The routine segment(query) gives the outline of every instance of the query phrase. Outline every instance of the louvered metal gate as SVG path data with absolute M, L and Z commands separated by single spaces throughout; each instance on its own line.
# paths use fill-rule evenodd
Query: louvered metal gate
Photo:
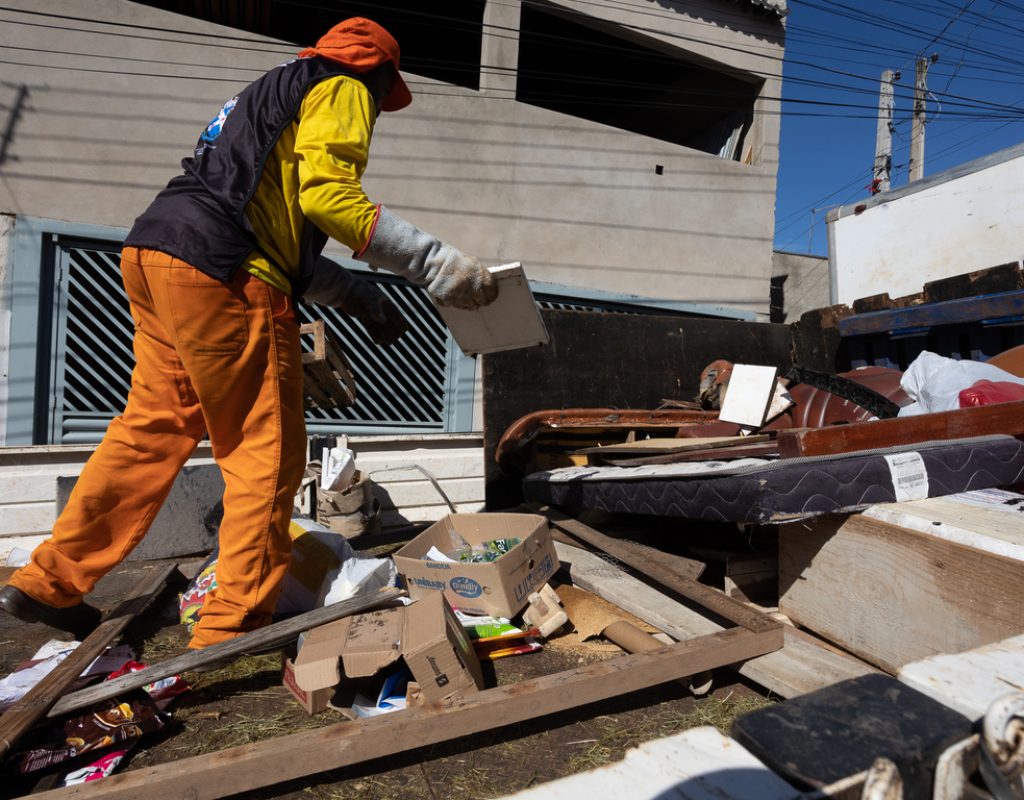
M 47 379 L 49 400 L 45 425 L 50 443 L 74 443 L 98 441 L 111 418 L 122 411 L 131 382 L 133 325 L 121 281 L 119 266 L 120 244 L 54 237 L 49 263 L 53 264 L 56 305 L 52 315 Z M 301 322 L 322 318 L 342 342 L 356 375 L 359 395 L 354 407 L 329 411 L 317 410 L 306 416 L 310 433 L 349 431 L 435 431 L 469 429 L 464 417 L 461 427 L 453 411 L 453 386 L 472 382 L 473 362 L 460 354 L 423 291 L 391 276 L 365 272 L 361 277 L 375 282 L 400 309 L 412 328 L 397 344 L 385 349 L 373 345 L 359 324 L 332 309 L 304 306 L 300 310 Z

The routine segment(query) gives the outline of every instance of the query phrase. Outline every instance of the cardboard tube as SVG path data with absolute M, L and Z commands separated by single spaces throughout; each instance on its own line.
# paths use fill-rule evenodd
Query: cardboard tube
M 629 622 L 624 620 L 620 620 L 610 624 L 602 631 L 602 635 L 629 653 L 645 652 L 666 647 L 666 645 Z M 710 672 L 703 672 L 680 681 L 685 687 L 696 695 L 703 695 L 710 691 L 712 680 Z

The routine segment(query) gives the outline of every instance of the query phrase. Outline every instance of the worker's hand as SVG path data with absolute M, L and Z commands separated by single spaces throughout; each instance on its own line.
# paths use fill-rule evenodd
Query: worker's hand
M 490 271 L 475 258 L 464 254 L 452 247 L 444 244 L 439 254 L 441 263 L 437 269 L 431 272 L 432 277 L 427 287 L 427 291 L 439 305 L 471 310 L 487 305 L 495 300 L 498 294 L 498 285 Z
M 371 239 L 359 256 L 373 266 L 390 270 L 425 288 L 439 305 L 471 310 L 492 303 L 498 293 L 497 283 L 489 271 L 475 258 L 464 254 L 454 247 L 423 231 L 381 206 Z
M 359 321 L 366 329 L 375 343 L 381 345 L 391 345 L 410 328 L 398 309 L 376 285 L 360 278 L 337 263 L 321 256 L 317 259 L 312 280 L 303 297 L 304 301 L 336 308 Z
M 342 311 L 358 320 L 367 331 L 376 344 L 386 346 L 395 343 L 409 328 L 408 323 L 395 304 L 372 282 L 356 278 L 357 282 L 339 307 Z

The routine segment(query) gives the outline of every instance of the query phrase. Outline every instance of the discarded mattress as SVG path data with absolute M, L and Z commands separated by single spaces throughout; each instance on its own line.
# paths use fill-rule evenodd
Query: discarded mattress
M 525 499 L 561 507 L 573 513 L 586 509 L 721 521 L 760 523 L 796 521 L 824 514 L 857 511 L 874 504 L 922 499 L 977 489 L 1011 485 L 1024 480 L 1024 444 L 1013 437 L 1000 435 L 921 443 L 903 447 L 835 455 L 778 460 L 750 459 L 680 463 L 632 467 L 573 467 L 535 473 L 524 478 Z

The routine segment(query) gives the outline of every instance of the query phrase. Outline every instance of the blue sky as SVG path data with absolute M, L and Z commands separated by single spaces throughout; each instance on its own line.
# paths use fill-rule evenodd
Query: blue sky
M 879 79 L 884 68 L 898 70 L 902 76 L 895 86 L 892 188 L 907 184 L 915 60 L 919 55 L 939 57 L 929 68 L 924 174 L 928 176 L 1024 141 L 1024 10 L 1023 0 L 789 0 L 775 239 L 775 249 L 826 255 L 827 241 L 824 218 L 829 208 L 869 196 L 875 141 Z

